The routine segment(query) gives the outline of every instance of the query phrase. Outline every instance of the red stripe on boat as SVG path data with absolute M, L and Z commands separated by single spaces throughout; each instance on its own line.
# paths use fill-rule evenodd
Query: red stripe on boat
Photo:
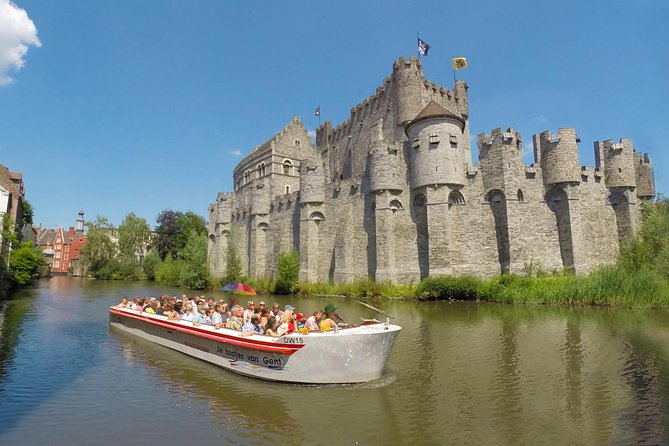
M 291 355 L 304 346 L 304 344 L 293 344 L 279 345 L 269 342 L 250 339 L 246 338 L 242 339 L 222 333 L 213 333 L 207 330 L 195 327 L 186 327 L 175 322 L 158 320 L 147 316 L 130 313 L 116 309 L 110 307 L 110 312 L 113 314 L 138 320 L 154 325 L 173 329 L 191 335 L 215 341 L 255 350 L 285 354 L 286 355 Z

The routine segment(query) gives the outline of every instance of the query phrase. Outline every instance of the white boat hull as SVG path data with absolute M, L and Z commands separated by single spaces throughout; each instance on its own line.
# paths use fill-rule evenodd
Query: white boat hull
M 401 328 L 396 325 L 379 323 L 325 333 L 293 334 L 277 338 L 260 335 L 242 336 L 240 332 L 224 328 L 218 329 L 208 326 L 194 327 L 191 322 L 169 321 L 164 317 L 131 310 L 112 307 L 110 311 L 110 325 L 126 332 L 219 366 L 236 373 L 274 381 L 317 384 L 365 382 L 376 379 L 382 375 L 386 362 Z

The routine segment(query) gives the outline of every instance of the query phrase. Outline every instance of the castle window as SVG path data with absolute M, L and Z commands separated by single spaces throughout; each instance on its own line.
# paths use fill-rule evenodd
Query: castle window
M 415 138 L 412 145 L 412 148 L 416 149 L 420 147 L 420 142 L 419 138 Z
M 257 225 L 257 229 L 259 230 L 266 231 L 270 229 L 269 225 L 267 223 L 263 222 Z
M 402 207 L 401 203 L 397 200 L 392 200 L 389 204 L 389 208 L 394 212 L 402 209 Z
M 449 195 L 448 200 L 449 205 L 455 205 L 453 204 L 463 205 L 465 204 L 465 200 L 463 195 L 459 191 L 455 190 L 451 191 Z
M 299 139 L 295 139 L 294 144 L 296 148 L 300 148 L 301 146 L 301 141 Z
M 523 202 L 524 200 L 524 195 L 521 189 L 518 189 L 517 195 L 517 199 L 519 202 Z
M 290 194 L 290 185 L 286 185 L 285 188 L 285 194 Z
M 292 175 L 292 171 L 293 165 L 291 161 L 289 160 L 285 160 L 283 163 L 283 174 L 286 175 Z
M 426 198 L 425 195 L 421 194 L 419 194 L 415 196 L 414 201 L 413 203 L 414 207 L 421 207 L 425 206 L 426 202 Z
M 440 141 L 439 134 L 437 133 L 430 133 L 429 136 L 429 143 L 432 144 L 438 144 Z
M 325 220 L 325 219 L 324 215 L 320 212 L 314 212 L 310 215 L 309 219 L 317 223 L 321 221 Z

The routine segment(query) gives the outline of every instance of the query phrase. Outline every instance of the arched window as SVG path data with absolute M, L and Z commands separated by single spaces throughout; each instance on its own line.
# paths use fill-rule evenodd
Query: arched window
M 414 207 L 421 207 L 425 206 L 426 202 L 426 198 L 425 195 L 421 194 L 417 194 L 414 198 L 414 202 L 413 203 Z
M 258 231 L 259 230 L 266 231 L 270 229 L 269 225 L 267 223 L 263 222 L 259 223 L 257 226 Z
M 314 212 L 309 216 L 310 220 L 317 222 L 319 222 L 325 220 L 325 219 L 324 215 L 320 212 Z
M 505 200 L 505 197 L 503 192 L 499 190 L 494 189 L 494 190 L 489 191 L 487 195 L 486 196 L 486 201 L 490 202 L 495 204 L 500 203 Z
M 285 194 L 290 194 L 290 185 L 286 185 L 285 188 Z
M 266 174 L 266 166 L 264 162 L 260 164 L 260 170 L 261 176 L 265 176 Z
M 459 191 L 455 190 L 451 191 L 449 195 L 448 200 L 449 205 L 455 205 L 453 204 L 463 205 L 465 204 L 465 200 L 463 195 Z
M 393 212 L 402 209 L 402 204 L 397 200 L 393 200 L 389 203 L 389 207 Z
M 613 206 L 617 206 L 618 205 L 627 203 L 627 199 L 623 194 L 619 193 L 615 193 L 611 195 L 610 195 L 608 199 L 609 203 Z
M 524 200 L 524 195 L 521 189 L 518 189 L 517 195 L 517 199 L 519 202 L 523 202 Z
M 286 175 L 292 175 L 292 171 L 293 165 L 291 161 L 289 160 L 285 160 L 283 163 L 283 174 Z
M 295 139 L 294 144 L 296 148 L 300 148 L 301 146 L 301 140 L 297 139 Z

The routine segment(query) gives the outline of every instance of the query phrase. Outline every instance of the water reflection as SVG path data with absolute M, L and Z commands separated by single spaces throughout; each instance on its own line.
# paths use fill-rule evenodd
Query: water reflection
M 403 327 L 383 378 L 375 383 L 347 386 L 317 386 L 281 385 L 243 377 L 108 327 L 107 308 L 122 295 L 181 294 L 181 290 L 155 289 L 151 283 L 103 282 L 61 278 L 45 282 L 27 299 L 0 303 L 0 402 L 0 444 L 62 444 L 84 438 L 99 445 L 117 444 L 118 435 L 130 430 L 137 442 L 225 444 L 269 443 L 318 444 L 630 444 L 668 444 L 669 390 L 669 320 L 667 313 L 458 303 L 375 302 L 376 306 L 396 316 L 396 322 Z M 328 303 L 329 299 L 275 298 L 282 304 L 291 302 L 307 312 Z M 351 320 L 372 315 L 354 302 L 338 301 L 339 310 Z M 134 414 L 148 413 L 179 422 L 166 424 L 157 432 L 146 428 L 146 420 Z M 97 417 L 81 417 L 92 412 Z

